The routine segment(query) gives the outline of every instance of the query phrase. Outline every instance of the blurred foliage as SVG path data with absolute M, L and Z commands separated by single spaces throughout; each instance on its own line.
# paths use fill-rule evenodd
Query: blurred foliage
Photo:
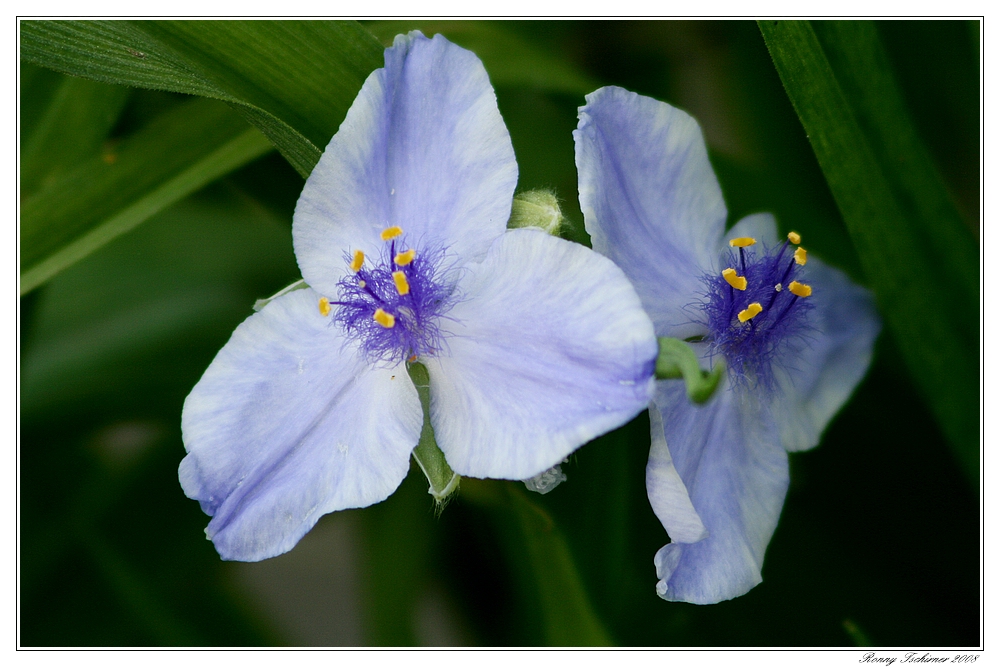
M 649 439 L 646 415 L 582 448 L 562 467 L 569 479 L 545 497 L 528 493 L 520 483 L 467 480 L 439 517 L 415 466 L 399 491 L 379 506 L 328 515 L 291 553 L 261 564 L 222 563 L 202 532 L 208 518 L 180 491 L 175 468 L 183 454 L 178 420 L 184 397 L 255 301 L 298 279 L 289 226 L 304 172 L 336 128 L 367 72 L 381 64 L 378 45 L 413 27 L 443 34 L 479 53 L 490 73 L 520 166 L 519 190 L 548 188 L 560 195 L 569 239 L 587 242 L 577 198 L 572 133 L 584 92 L 611 83 L 674 103 L 694 114 L 704 128 L 733 222 L 750 212 L 773 211 L 782 228 L 800 231 L 811 251 L 865 283 L 870 268 L 832 193 L 756 25 L 749 22 L 438 22 L 379 24 L 21 23 L 21 258 L 40 257 L 27 224 L 33 193 L 55 182 L 92 183 L 58 195 L 69 201 L 93 192 L 104 154 L 169 136 L 176 143 L 136 152 L 156 174 L 125 203 L 87 222 L 96 226 L 190 170 L 215 148 L 158 129 L 194 109 L 228 128 L 215 146 L 255 130 L 216 101 L 189 101 L 185 92 L 223 100 L 272 140 L 281 152 L 235 162 L 153 210 L 126 233 L 108 237 L 21 300 L 20 643 L 27 646 L 104 645 L 249 645 L 313 643 L 537 645 L 605 643 L 651 646 L 979 645 L 979 494 L 967 481 L 929 407 L 945 388 L 924 386 L 894 328 L 881 337 L 870 374 L 813 452 L 792 455 L 792 487 L 763 569 L 764 583 L 737 600 L 705 607 L 663 602 L 654 593 L 653 553 L 668 539 L 646 500 L 643 479 Z M 909 111 L 909 146 L 926 146 L 925 164 L 937 170 L 966 230 L 978 230 L 978 23 L 919 21 L 873 25 L 899 93 L 895 103 Z M 949 260 L 925 266 L 944 285 L 960 279 Z M 162 89 L 126 89 L 70 78 L 25 61 L 101 81 Z M 882 244 L 917 233 L 909 221 Z M 50 48 L 70 37 L 90 48 Z M 317 49 L 333 49 L 316 68 Z M 192 137 L 208 127 L 191 122 Z
M 118 142 L 110 143 L 102 150 L 80 151 L 86 156 L 65 173 L 47 177 L 44 185 L 22 200 L 21 215 L 22 264 L 21 293 L 32 290 L 65 268 L 206 184 L 271 150 L 269 142 L 224 105 L 212 100 L 196 98 L 158 116 L 140 131 Z

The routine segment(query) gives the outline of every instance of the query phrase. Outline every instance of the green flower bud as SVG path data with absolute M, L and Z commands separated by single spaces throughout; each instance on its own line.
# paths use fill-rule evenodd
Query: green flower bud
M 544 190 L 533 190 L 515 195 L 512 205 L 511 215 L 507 224 L 508 228 L 538 227 L 552 235 L 558 236 L 563 219 L 557 198 L 552 192 Z

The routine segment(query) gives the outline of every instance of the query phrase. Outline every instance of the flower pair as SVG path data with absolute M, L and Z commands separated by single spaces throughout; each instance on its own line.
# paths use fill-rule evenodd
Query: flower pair
M 393 492 L 405 475 L 425 417 L 407 365 L 419 360 L 430 375 L 429 419 L 438 445 L 455 473 L 476 477 L 526 479 L 544 472 L 589 440 L 622 424 L 649 406 L 653 431 L 647 483 L 651 504 L 672 540 L 655 556 L 661 597 L 707 603 L 741 594 L 757 583 L 764 550 L 776 523 L 787 484 L 787 449 L 809 448 L 865 371 L 877 325 L 867 293 L 811 259 L 808 279 L 816 297 L 802 297 L 806 276 L 793 248 L 777 243 L 772 219 L 751 216 L 726 236 L 754 239 L 723 255 L 725 208 L 696 123 L 670 106 L 610 87 L 589 96 L 576 133 L 581 205 L 597 253 L 534 229 L 506 230 L 517 173 L 513 151 L 485 71 L 475 56 L 442 38 L 410 33 L 386 50 L 386 65 L 368 79 L 309 179 L 294 211 L 294 248 L 307 287 L 280 295 L 239 326 L 186 400 L 181 424 L 187 455 L 179 467 L 182 487 L 212 518 L 206 532 L 224 559 L 257 560 L 286 552 L 327 512 L 377 503 Z M 690 406 L 678 382 L 653 382 L 657 335 L 694 339 L 708 363 L 724 360 L 730 369 L 720 392 L 705 408 Z

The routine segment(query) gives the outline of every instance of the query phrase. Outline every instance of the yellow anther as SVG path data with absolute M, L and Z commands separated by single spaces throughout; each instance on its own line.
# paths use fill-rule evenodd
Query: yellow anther
M 729 245 L 732 247 L 739 247 L 741 248 L 751 246 L 756 243 L 756 239 L 749 237 L 740 237 L 729 240 Z
M 805 265 L 807 262 L 807 252 L 805 248 L 800 247 L 796 249 L 794 255 L 794 259 L 797 264 L 801 265 Z
M 395 316 L 385 311 L 381 308 L 378 308 L 375 312 L 373 316 L 374 321 L 385 328 L 392 328 L 395 324 Z
M 395 256 L 394 261 L 397 265 L 404 266 L 408 265 L 412 262 L 415 257 L 415 250 L 411 249 L 404 252 L 399 253 Z
M 409 293 L 410 289 L 405 273 L 401 271 L 396 271 L 392 273 L 392 275 L 398 295 L 405 295 Z
M 354 272 L 358 272 L 362 268 L 364 261 L 365 256 L 363 251 L 359 250 L 355 250 L 353 258 L 350 264 L 350 269 Z
M 738 276 L 736 270 L 732 268 L 727 268 L 722 273 L 723 277 L 729 285 L 738 290 L 743 291 L 747 288 L 747 281 L 745 277 Z
M 755 317 L 762 312 L 763 309 L 760 303 L 755 302 L 750 304 L 749 304 L 747 308 L 738 313 L 737 317 L 741 323 L 745 323 Z
M 331 310 L 329 299 L 325 297 L 321 297 L 318 304 L 320 314 L 325 317 L 330 314 Z
M 393 226 L 383 230 L 380 235 L 383 241 L 388 241 L 401 235 L 403 232 L 402 228 L 398 226 Z
M 811 286 L 794 281 L 792 281 L 788 286 L 789 291 L 793 294 L 799 297 L 807 297 L 811 295 L 812 291 Z
M 801 238 L 800 234 L 794 231 L 790 231 L 787 235 L 787 238 L 790 243 L 797 245 L 801 243 Z

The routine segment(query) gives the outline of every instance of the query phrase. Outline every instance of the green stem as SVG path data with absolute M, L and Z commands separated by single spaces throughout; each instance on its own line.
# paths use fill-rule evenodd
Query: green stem
M 430 412 L 429 375 L 426 368 L 421 362 L 408 363 L 408 372 L 417 390 L 422 406 L 424 419 L 419 441 L 413 452 L 413 457 L 425 475 L 430 485 L 429 492 L 439 504 L 444 502 L 449 496 L 457 490 L 461 478 L 449 466 L 443 453 L 436 444 L 433 428 L 430 421 Z
M 724 365 L 720 360 L 711 371 L 703 371 L 692 348 L 680 339 L 659 337 L 659 351 L 655 372 L 657 379 L 684 379 L 689 397 L 692 402 L 700 404 L 709 400 L 716 390 L 724 370 Z

